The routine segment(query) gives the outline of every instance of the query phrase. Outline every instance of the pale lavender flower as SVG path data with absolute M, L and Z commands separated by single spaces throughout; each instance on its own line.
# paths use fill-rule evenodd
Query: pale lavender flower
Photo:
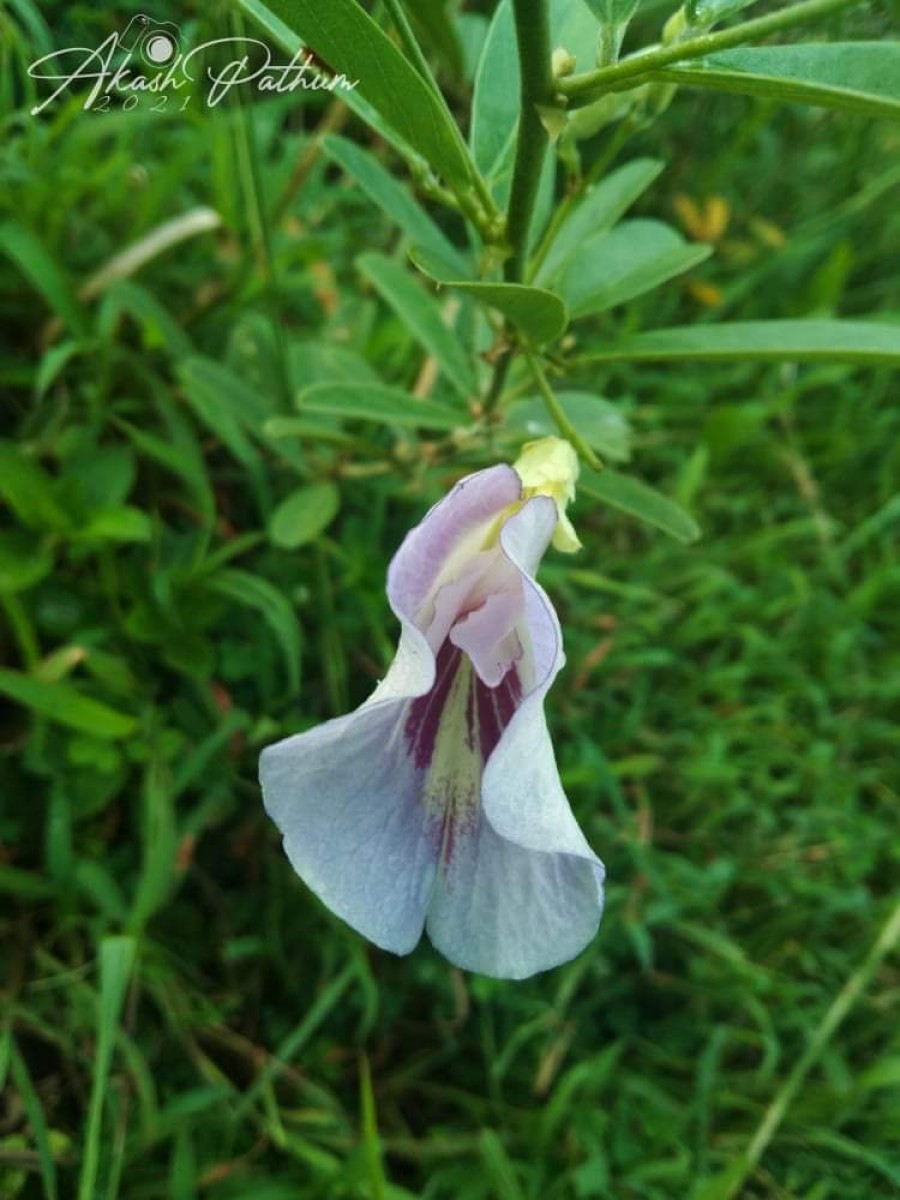
M 571 959 L 595 936 L 603 908 L 603 867 L 584 839 L 561 786 L 543 711 L 544 698 L 564 660 L 559 621 L 534 574 L 551 538 L 572 542 L 563 510 L 567 485 L 541 477 L 533 488 L 510 466 L 500 465 L 465 477 L 407 536 L 388 569 L 388 599 L 402 627 L 399 649 L 386 677 L 359 710 L 265 749 L 260 763 L 265 806 L 281 830 L 289 860 L 302 879 L 332 910 L 372 942 L 399 955 L 411 952 L 426 928 L 432 942 L 451 962 L 472 971 L 503 978 L 522 978 Z

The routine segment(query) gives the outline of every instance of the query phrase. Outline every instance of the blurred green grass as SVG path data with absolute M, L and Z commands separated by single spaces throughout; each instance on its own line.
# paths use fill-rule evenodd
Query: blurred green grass
M 599 938 L 574 964 L 518 985 L 462 976 L 424 944 L 404 961 L 374 951 L 329 915 L 292 875 L 261 807 L 254 767 L 262 745 L 361 702 L 391 657 L 394 633 L 383 592 L 385 566 L 406 530 L 459 472 L 505 451 L 315 416 L 303 439 L 269 437 L 266 422 L 292 412 L 291 393 L 308 383 L 354 377 L 412 385 L 422 364 L 415 341 L 363 285 L 352 264 L 361 247 L 391 251 L 394 235 L 332 166 L 305 157 L 321 104 L 276 101 L 212 115 L 86 114 L 71 102 L 36 122 L 9 93 L 0 160 L 2 221 L 15 223 L 17 255 L 0 258 L 2 421 L 0 627 L 0 836 L 3 1023 L 0 1032 L 0 1194 L 14 1198 L 368 1197 L 676 1197 L 725 1195 L 705 1182 L 740 1159 L 827 1009 L 862 962 L 897 892 L 900 409 L 889 373 L 845 367 L 606 367 L 577 382 L 611 398 L 629 418 L 638 473 L 687 506 L 703 527 L 703 541 L 686 548 L 582 498 L 574 514 L 586 548 L 576 562 L 549 561 L 543 579 L 560 607 L 569 662 L 548 707 L 562 774 L 580 821 L 609 869 L 608 911 Z M 686 96 L 632 150 L 672 160 L 644 207 L 665 215 L 721 195 L 731 212 L 715 256 L 696 276 L 706 289 L 672 285 L 598 323 L 593 334 L 714 318 L 899 313 L 895 129 L 876 123 L 728 98 Z M 900 1191 L 900 973 L 889 960 L 823 1050 L 741 1195 L 752 1199 L 859 1200 Z M 200 205 L 221 215 L 221 227 L 189 239 L 92 299 L 77 290 L 125 246 Z M 267 531 L 280 503 L 310 481 L 339 485 L 340 513 L 298 549 L 272 544 Z M 54 37 L 95 38 L 131 12 L 48 5 Z M 10 63 L 34 57 L 16 6 L 0 16 Z M 219 14 L 193 14 L 197 35 L 218 29 Z

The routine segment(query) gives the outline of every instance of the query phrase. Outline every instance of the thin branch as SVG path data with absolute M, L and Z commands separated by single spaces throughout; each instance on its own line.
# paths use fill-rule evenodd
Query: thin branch
M 559 80 L 556 85 L 557 92 L 568 98 L 592 100 L 599 93 L 617 90 L 627 83 L 631 85 L 664 66 L 692 59 L 761 39 L 775 33 L 816 19 L 849 6 L 855 0 L 803 0 L 803 2 L 746 22 L 732 28 L 705 34 L 636 54 L 614 65 Z

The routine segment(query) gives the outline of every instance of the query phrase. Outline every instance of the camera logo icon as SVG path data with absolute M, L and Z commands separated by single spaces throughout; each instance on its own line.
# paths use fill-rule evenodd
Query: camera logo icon
M 145 14 L 136 14 L 119 37 L 118 43 L 121 48 L 140 54 L 149 66 L 160 68 L 170 63 L 177 53 L 180 30 L 174 23 L 155 21 Z

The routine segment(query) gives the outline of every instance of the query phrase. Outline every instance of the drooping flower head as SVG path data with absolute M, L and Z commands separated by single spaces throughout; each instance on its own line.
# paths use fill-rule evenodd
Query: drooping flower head
M 543 699 L 564 662 L 560 627 L 552 604 L 533 576 L 551 539 L 566 550 L 579 546 L 564 510 L 574 490 L 577 462 L 569 444 L 550 437 L 526 446 L 516 468 L 500 464 L 465 478 L 408 534 L 388 569 L 388 599 L 402 626 L 398 651 L 385 679 L 357 711 L 271 746 L 261 756 L 261 779 L 266 807 L 283 834 L 286 852 L 297 873 L 332 910 L 375 944 L 401 955 L 412 951 L 424 930 L 449 961 L 469 970 L 503 978 L 521 978 L 569 960 L 594 936 L 602 913 L 603 867 L 584 840 L 561 786 L 543 711 Z

